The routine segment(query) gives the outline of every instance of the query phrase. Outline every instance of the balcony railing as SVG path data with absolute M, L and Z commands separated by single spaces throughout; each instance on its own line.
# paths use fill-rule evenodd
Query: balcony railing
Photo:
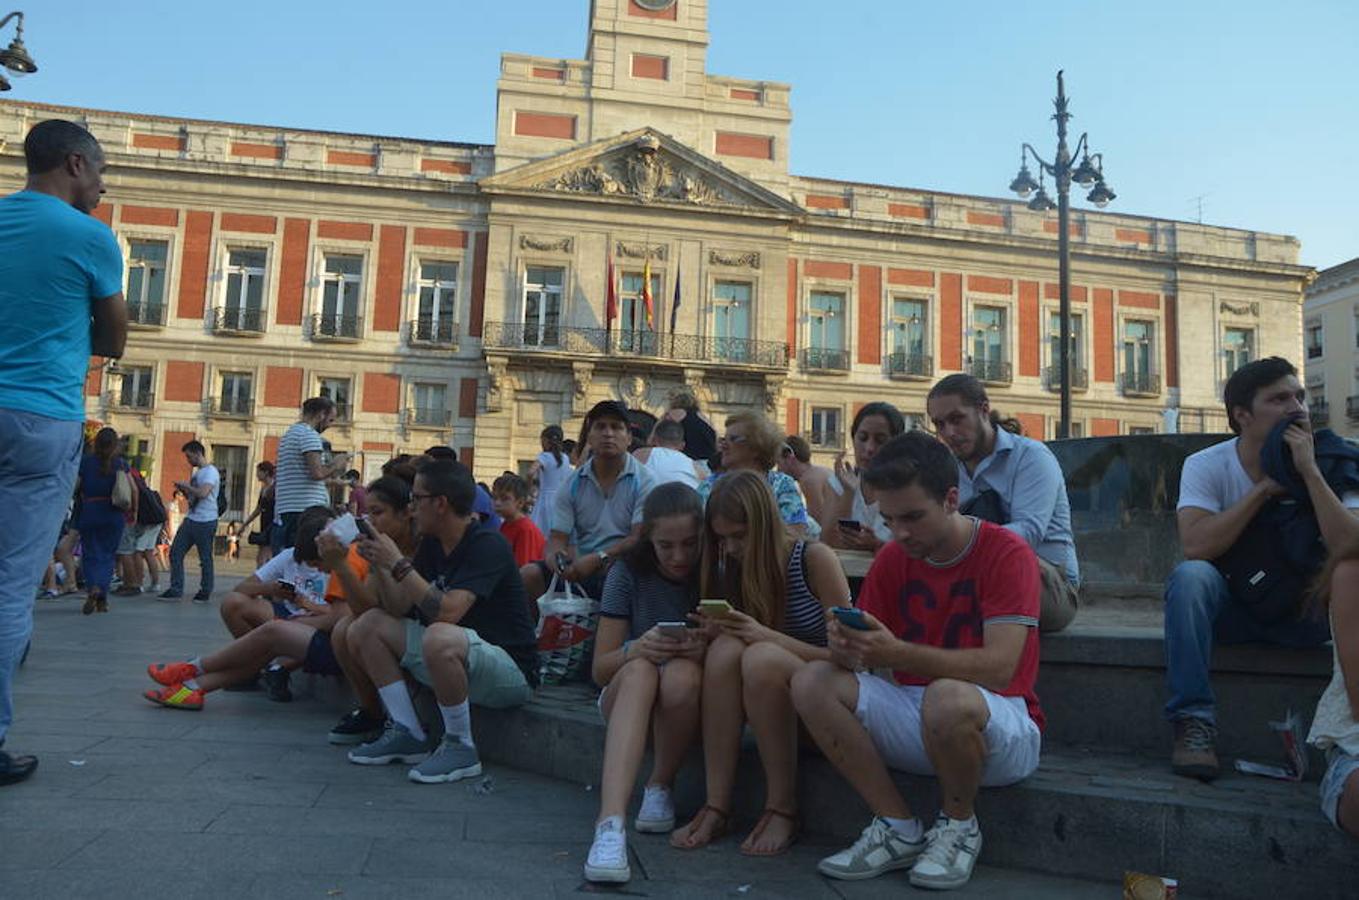
M 488 348 L 501 348 L 595 356 L 614 355 L 632 355 L 680 361 L 723 362 L 769 368 L 788 368 L 788 346 L 783 342 L 673 334 L 657 335 L 651 332 L 609 332 L 604 329 L 580 328 L 531 324 L 486 322 L 482 344 Z
M 809 444 L 814 447 L 826 449 L 840 449 L 844 448 L 844 436 L 842 432 L 830 432 L 812 431 L 809 435 Z
M 256 335 L 264 333 L 265 317 L 265 310 L 246 307 L 218 307 L 214 309 L 213 324 L 213 332 L 218 334 L 241 335 Z
M 362 335 L 362 321 L 361 317 L 324 313 L 311 316 L 311 338 L 315 341 L 359 341 Z
M 803 369 L 813 371 L 847 372 L 850 367 L 850 357 L 848 351 L 841 349 L 834 349 L 810 347 L 800 351 L 800 361 Z
M 128 319 L 130 325 L 146 327 L 164 327 L 166 314 L 166 303 L 129 303 L 127 307 Z
M 1007 384 L 1012 382 L 1012 367 L 1010 362 L 997 360 L 970 360 L 967 365 L 968 373 L 985 382 Z
M 1328 401 L 1322 400 L 1316 400 L 1309 403 L 1309 416 L 1313 426 L 1319 425 L 1323 426 L 1329 423 L 1329 405 Z
M 888 358 L 888 371 L 890 376 L 909 378 L 928 378 L 933 376 L 933 361 L 931 356 L 919 354 L 909 354 L 903 351 L 891 353 Z
M 152 411 L 154 404 L 154 397 L 151 391 L 148 389 L 134 393 L 130 393 L 118 390 L 107 392 L 105 396 L 106 405 L 109 409 L 117 410 L 143 412 Z
M 1073 390 L 1083 391 L 1089 389 L 1088 372 L 1087 368 L 1074 366 L 1070 368 L 1071 386 Z M 1061 373 L 1059 364 L 1046 367 L 1044 374 L 1044 381 L 1048 390 L 1059 391 L 1061 387 Z
M 425 428 L 444 429 L 451 426 L 452 416 L 451 411 L 447 409 L 411 407 L 405 410 L 405 422 L 408 427 L 417 428 Z
M 1126 395 L 1159 395 L 1161 391 L 1161 383 L 1159 374 L 1147 372 L 1123 372 L 1121 378 L 1122 391 Z
M 413 345 L 442 346 L 455 346 L 459 336 L 457 323 L 451 319 L 424 317 L 409 322 L 409 343 Z
M 1349 396 L 1346 401 L 1346 407 L 1347 417 L 1351 419 L 1359 419 L 1359 396 Z
M 209 398 L 204 400 L 205 411 L 209 416 L 217 418 L 250 418 L 253 414 L 253 398 L 246 396 L 223 397 Z

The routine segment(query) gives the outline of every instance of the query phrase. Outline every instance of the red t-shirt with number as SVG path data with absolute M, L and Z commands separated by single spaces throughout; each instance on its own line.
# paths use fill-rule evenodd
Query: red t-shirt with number
M 1035 554 L 1023 539 L 1003 527 L 981 521 L 972 544 L 959 561 L 947 567 L 911 558 L 900 543 L 890 542 L 879 551 L 863 583 L 858 606 L 877 618 L 902 640 L 950 649 L 976 648 L 984 645 L 984 625 L 990 623 L 1013 623 L 1028 626 L 1029 632 L 1010 684 L 998 694 L 1023 697 L 1030 716 L 1041 730 L 1045 720 L 1034 689 L 1039 667 L 1040 576 Z M 925 685 L 932 679 L 897 670 L 894 677 L 902 685 Z

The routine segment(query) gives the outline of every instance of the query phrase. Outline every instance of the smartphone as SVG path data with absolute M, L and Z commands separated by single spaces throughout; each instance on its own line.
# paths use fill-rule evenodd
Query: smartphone
M 554 562 L 558 573 L 562 573 L 569 566 L 570 561 L 564 552 L 558 552 L 555 556 Z
M 366 518 L 356 518 L 356 526 L 359 532 L 367 539 L 377 539 L 377 534 Z
M 849 628 L 862 631 L 872 630 L 865 618 L 863 612 L 857 608 L 836 606 L 832 608 L 832 612 L 840 623 Z
M 290 598 L 296 596 L 296 589 L 293 583 L 283 580 L 278 581 L 279 590 L 284 596 Z
M 657 629 L 661 635 L 672 640 L 683 641 L 688 640 L 688 632 L 690 627 L 686 622 L 678 621 L 667 621 L 656 623 Z
M 849 531 L 858 532 L 862 530 L 862 526 L 859 521 L 852 519 L 839 519 L 838 524 L 841 529 Z
M 729 614 L 734 610 L 728 601 L 724 599 L 702 599 L 699 603 L 699 607 L 700 611 L 707 615 L 714 616 L 720 616 Z

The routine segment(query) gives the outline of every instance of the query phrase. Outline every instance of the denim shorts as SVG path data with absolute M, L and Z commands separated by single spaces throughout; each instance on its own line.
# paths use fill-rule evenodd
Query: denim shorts
M 303 663 L 303 672 L 328 676 L 342 675 L 342 670 L 334 653 L 329 633 L 317 630 L 313 635 L 308 645 Z
M 509 708 L 522 705 L 530 699 L 532 690 L 522 671 L 506 650 L 483 639 L 472 629 L 463 627 L 468 643 L 467 673 L 469 701 L 475 705 L 491 708 Z M 423 640 L 427 627 L 413 620 L 406 620 L 406 648 L 399 664 L 424 685 L 433 687 L 432 678 L 423 658 Z
M 1347 780 L 1354 772 L 1359 771 L 1359 756 L 1347 754 L 1339 746 L 1333 746 L 1327 753 L 1327 770 L 1322 780 L 1320 791 L 1322 810 L 1331 823 L 1339 828 L 1338 815 L 1340 799 Z

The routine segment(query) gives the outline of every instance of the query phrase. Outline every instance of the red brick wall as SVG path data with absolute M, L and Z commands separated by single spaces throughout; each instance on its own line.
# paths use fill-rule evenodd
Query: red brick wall
M 373 225 L 368 223 L 362 223 L 321 220 L 318 224 L 317 233 L 320 238 L 327 239 L 357 241 L 371 241 L 373 233 Z
M 797 354 L 797 321 L 798 287 L 797 262 L 795 258 L 788 258 L 787 287 L 787 307 L 786 311 L 787 321 L 787 341 L 790 354 Z
M 1120 306 L 1142 308 L 1155 310 L 1160 308 L 1159 295 L 1155 293 L 1124 290 L 1119 290 L 1118 295 L 1118 302 Z
M 1115 240 L 1119 242 L 1154 244 L 1154 238 L 1150 231 L 1141 229 L 1115 228 Z
M 464 446 L 458 450 L 458 460 L 471 471 L 475 474 L 475 452 L 474 447 L 468 446 Z
M 733 156 L 769 160 L 773 160 L 773 138 L 764 136 L 724 132 L 717 132 L 715 138 L 715 151 L 718 155 Z
M 881 363 L 882 326 L 882 269 L 878 266 L 859 265 L 858 358 L 860 363 L 876 365 Z
M 888 283 L 893 285 L 929 287 L 935 285 L 934 272 L 922 270 L 888 268 Z
M 1120 432 L 1120 425 L 1118 419 L 1108 418 L 1092 418 L 1090 421 L 1090 436 L 1094 437 L 1117 436 Z
M 280 436 L 266 436 L 264 442 L 263 451 L 260 460 L 266 460 L 277 463 L 278 447 L 280 440 Z
M 84 391 L 86 397 L 96 397 L 102 392 L 103 359 L 98 357 L 92 357 L 89 362 Z
M 195 438 L 195 432 L 173 431 L 165 431 L 162 438 L 162 449 L 158 461 L 160 472 L 160 492 L 164 501 L 167 505 L 172 502 L 175 481 L 187 481 L 191 474 L 191 469 L 181 449 L 184 444 Z
M 1113 382 L 1115 375 L 1115 344 L 1113 310 L 1113 290 L 1096 288 L 1093 292 L 1093 348 L 1094 354 L 1093 377 L 1095 381 Z
M 628 0 L 628 15 L 636 17 L 675 21 L 677 18 L 678 4 L 672 4 L 663 10 L 650 10 L 643 7 L 633 0 Z
M 122 223 L 129 224 L 171 227 L 177 226 L 179 221 L 179 210 L 172 208 L 151 207 L 124 205 L 120 208 L 119 218 Z
M 399 330 L 405 257 L 406 230 L 404 226 L 382 225 L 380 232 L 377 276 L 372 326 L 375 331 L 394 332 Z
M 144 133 L 135 133 L 131 136 L 133 148 L 177 151 L 181 152 L 186 149 L 186 141 L 182 136 L 168 135 L 160 135 Z
M 815 209 L 845 210 L 850 208 L 849 199 L 842 195 L 832 195 L 808 194 L 805 199 L 805 207 Z
M 423 227 L 415 227 L 414 232 L 413 243 L 416 245 L 456 249 L 467 247 L 467 232 L 459 230 Z
M 786 401 L 786 409 L 785 432 L 789 434 L 795 434 L 799 432 L 801 424 L 800 413 L 800 400 L 795 398 L 788 398 Z
M 470 337 L 482 337 L 485 299 L 488 257 L 489 237 L 488 232 L 480 232 L 475 235 L 476 245 L 474 251 L 474 260 L 472 294 L 469 311 L 468 333 Z
M 940 353 L 939 368 L 945 370 L 961 370 L 962 363 L 962 275 L 954 273 L 945 273 L 940 276 Z
M 364 441 L 362 445 L 363 451 L 368 452 L 392 454 L 394 450 L 394 444 L 390 442 L 384 442 Z
M 966 213 L 966 221 L 968 224 L 989 227 L 1004 227 L 1005 223 L 1004 215 L 999 214 L 983 213 L 970 211 Z
M 229 152 L 231 156 L 278 160 L 282 159 L 283 151 L 281 146 L 273 144 L 264 144 L 244 142 L 232 142 Z
M 334 150 L 327 150 L 326 162 L 330 165 L 341 165 L 366 168 L 373 168 L 377 163 L 376 154 L 358 152 Z
M 809 277 L 816 277 L 849 281 L 853 278 L 853 265 L 849 263 L 809 260 L 804 263 L 804 276 Z
M 301 325 L 311 224 L 307 219 L 289 218 L 285 221 L 281 254 L 275 323 L 285 325 Z
M 182 266 L 177 313 L 180 318 L 202 319 L 205 310 L 210 247 L 213 227 L 213 213 L 201 211 L 189 211 L 186 216 L 181 261 Z
M 302 403 L 303 368 L 268 366 L 266 370 L 263 406 L 270 407 L 299 409 Z
M 1036 413 L 1014 412 L 1014 416 L 1021 424 L 1025 436 L 1041 441 L 1045 439 L 1045 415 Z
M 395 413 L 399 409 L 401 380 L 399 375 L 380 372 L 364 372 L 363 377 L 363 394 L 362 411 L 373 413 Z
M 631 74 L 633 78 L 638 78 L 660 80 L 668 80 L 669 74 L 669 57 L 663 56 L 637 53 L 633 53 L 631 61 Z
M 967 280 L 967 289 L 971 291 L 996 294 L 1010 294 L 1012 289 L 1012 283 L 1010 279 L 999 278 L 975 275 L 968 275 Z
M 514 134 L 519 136 L 538 137 L 572 140 L 576 138 L 576 117 L 572 115 L 541 113 L 517 111 L 514 116 Z
M 761 98 L 761 92 L 757 90 L 735 88 L 731 88 L 729 93 L 730 99 L 737 100 L 758 102 Z
M 421 172 L 438 172 L 450 174 L 470 174 L 472 168 L 468 163 L 457 161 L 433 159 L 421 159 Z
M 478 379 L 474 377 L 465 377 L 460 379 L 459 392 L 459 402 L 458 415 L 463 418 L 474 418 L 477 414 L 477 401 Z
M 115 205 L 107 202 L 101 202 L 92 213 L 93 217 L 107 225 L 111 226 L 113 221 Z
M 893 217 L 904 218 L 927 219 L 929 216 L 929 211 L 926 206 L 914 204 L 894 203 L 888 203 L 888 214 Z
M 220 221 L 220 229 L 227 232 L 239 232 L 269 234 L 274 234 L 277 229 L 277 218 L 272 216 L 232 213 L 222 213 Z
M 1039 374 L 1041 354 L 1040 350 L 1042 333 L 1039 306 L 1038 283 L 1030 281 L 1019 281 L 1018 310 L 1019 324 L 1018 328 L 1019 348 L 1018 354 L 1019 370 L 1018 374 L 1022 376 L 1035 376 Z
M 163 392 L 164 399 L 168 401 L 187 402 L 199 402 L 203 395 L 203 385 L 204 363 L 170 360 L 165 367 L 165 382 Z
M 1087 299 L 1087 290 L 1085 286 L 1070 285 L 1069 289 L 1070 299 L 1072 303 L 1085 303 Z M 1044 298 L 1049 299 L 1056 300 L 1060 298 L 1060 284 L 1044 282 Z

